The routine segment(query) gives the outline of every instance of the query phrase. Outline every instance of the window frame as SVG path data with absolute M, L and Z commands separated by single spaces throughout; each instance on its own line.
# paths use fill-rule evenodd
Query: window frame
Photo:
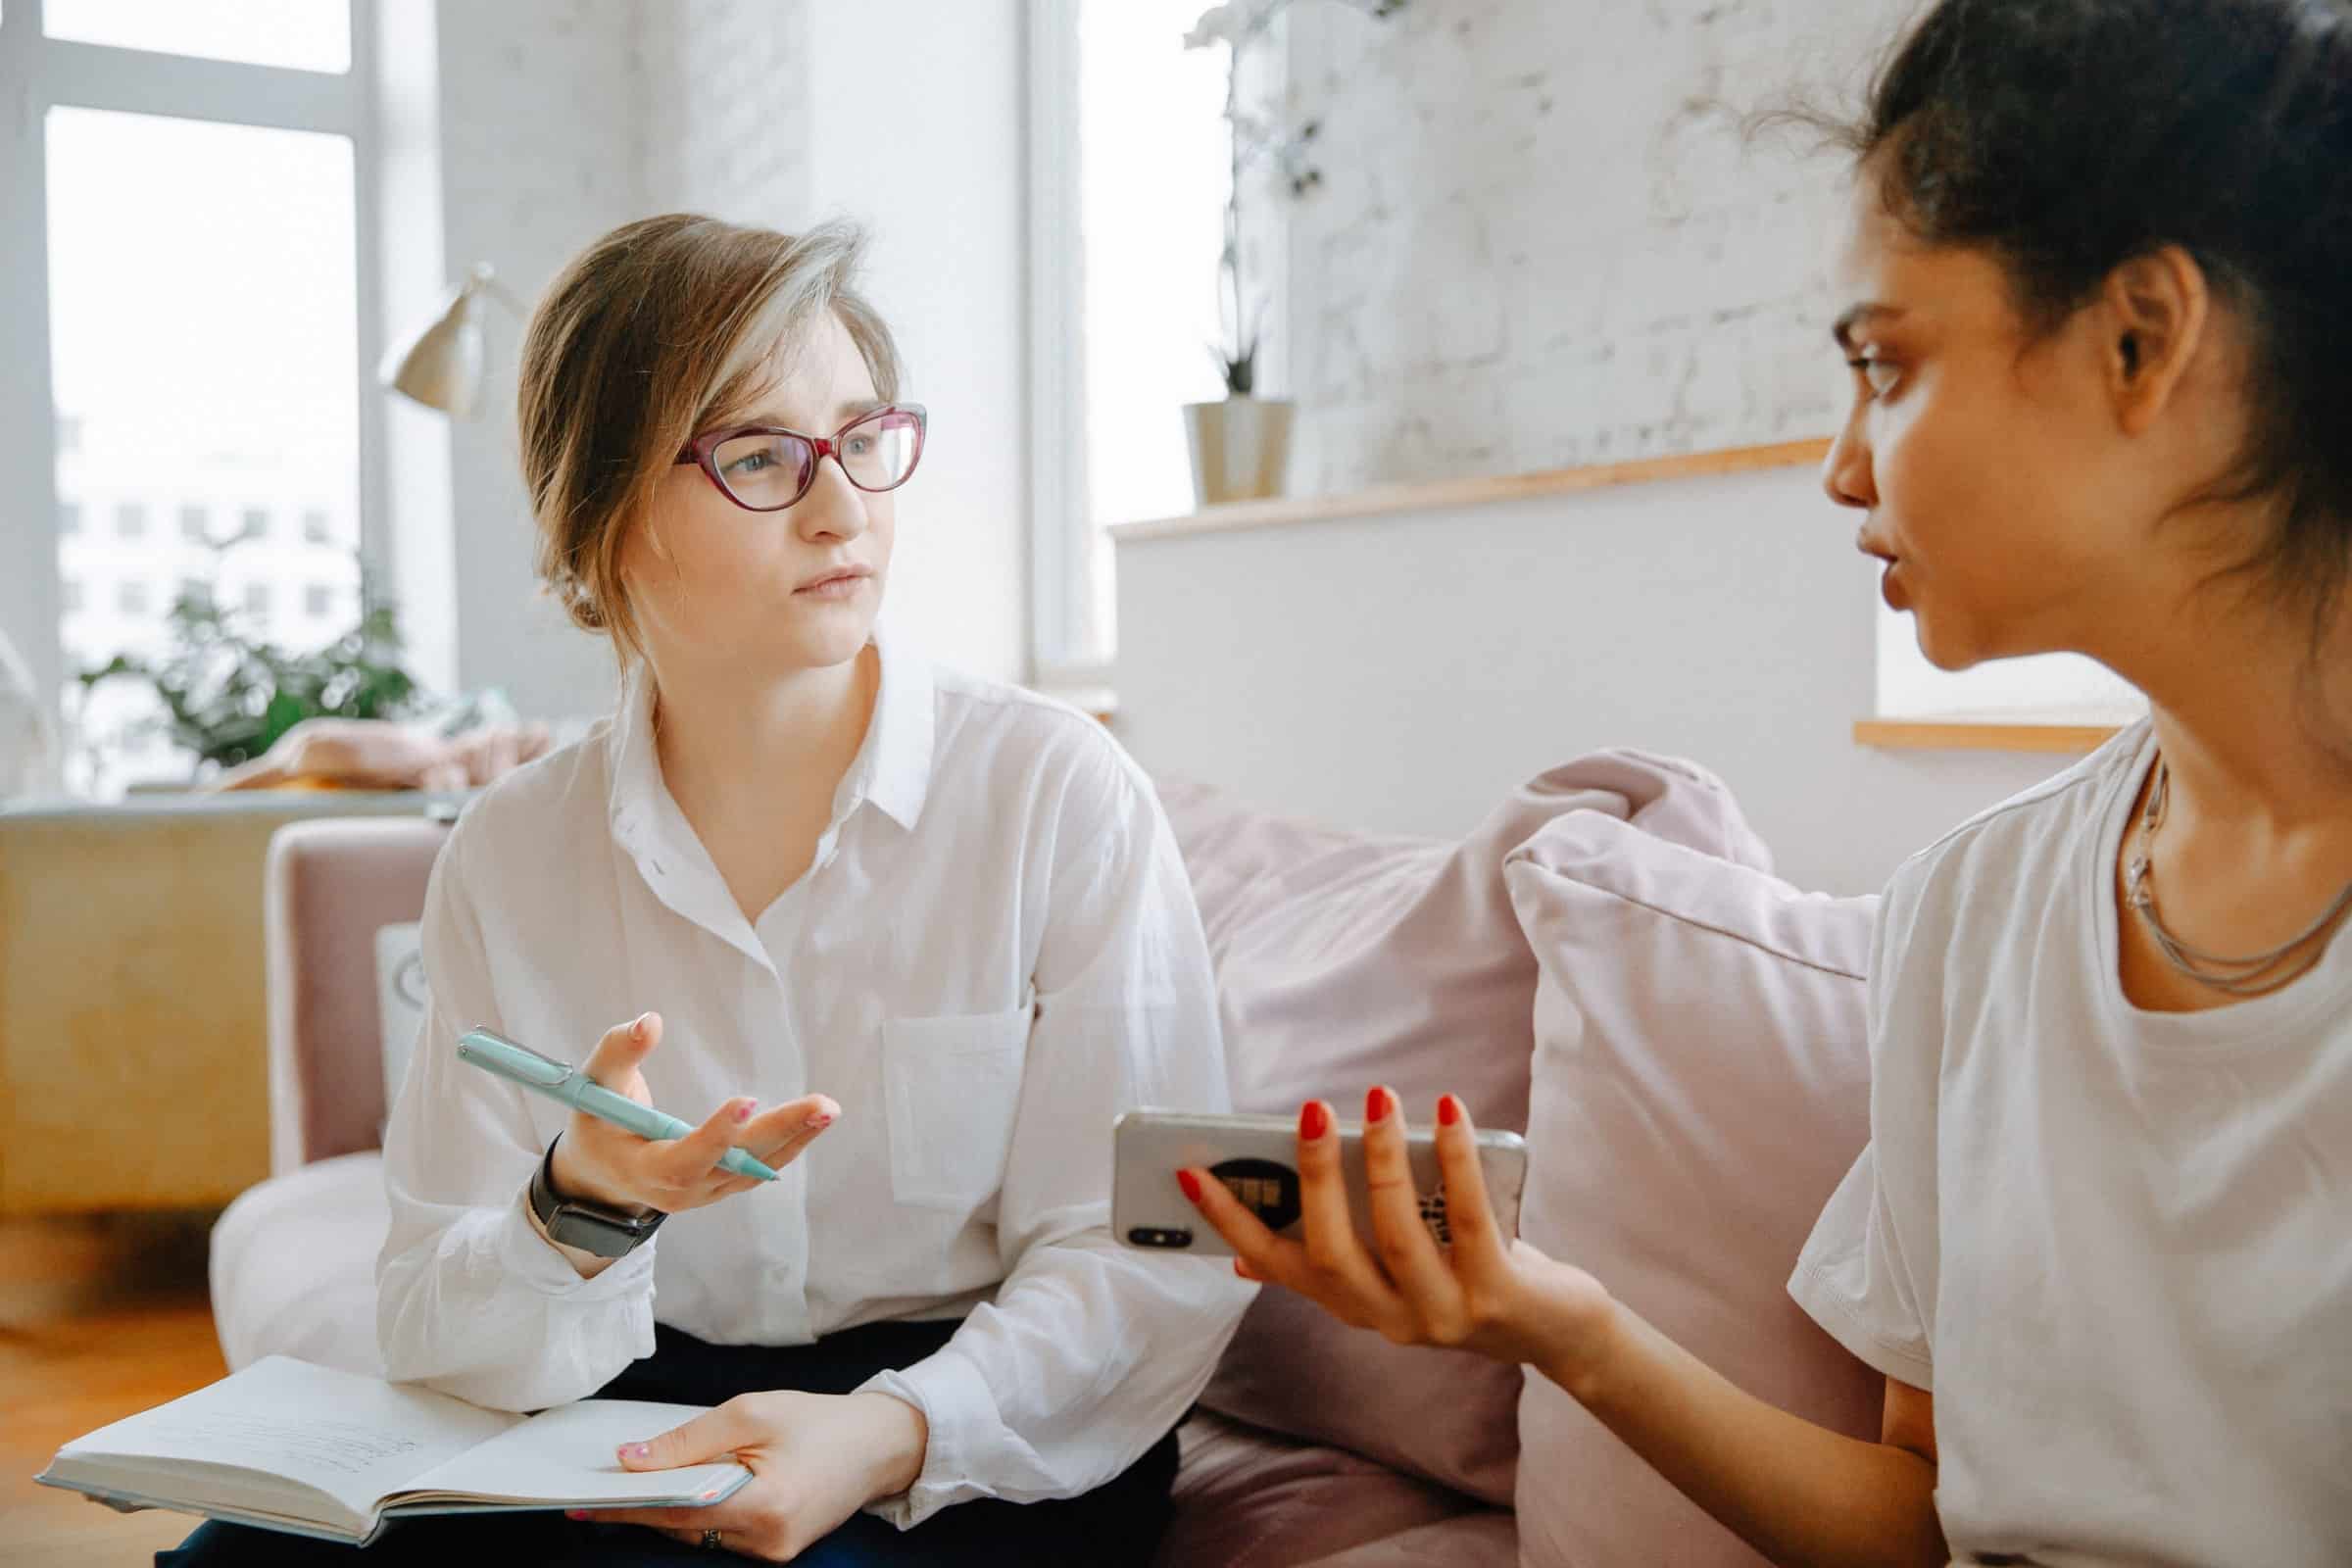
M 372 378 L 383 350 L 383 252 L 380 242 L 381 150 L 376 61 L 378 0 L 344 0 L 350 11 L 351 64 L 342 74 L 206 59 L 50 38 L 44 32 L 44 0 L 0 0 L 0 102 L 12 111 L 0 124 L 0 362 L 24 368 L 0 381 L 0 547 L 11 561 L 47 563 L 47 569 L 0 573 L 0 620 L 54 716 L 66 681 L 57 482 L 58 438 L 51 361 L 47 218 L 47 114 L 57 106 L 342 135 L 353 145 L 360 547 L 368 571 L 390 582 L 394 548 L 387 502 L 385 403 Z

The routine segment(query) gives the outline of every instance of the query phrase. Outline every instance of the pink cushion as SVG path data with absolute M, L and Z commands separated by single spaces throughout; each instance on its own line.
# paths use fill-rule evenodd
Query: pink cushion
M 1351 835 L 1253 811 L 1196 784 L 1162 781 L 1159 790 L 1195 888 L 1217 975 L 1237 1109 L 1290 1115 L 1308 1098 L 1325 1098 L 1351 1119 L 1371 1084 L 1391 1085 L 1415 1119 L 1427 1119 L 1440 1092 L 1458 1093 L 1483 1126 L 1525 1127 L 1537 962 L 1512 911 L 1501 869 L 1511 849 L 1564 814 L 1640 822 L 1648 832 L 1762 864 L 1767 858 L 1720 782 L 1691 764 L 1631 752 L 1606 752 L 1546 771 L 1516 790 L 1460 842 Z M 1498 1504 L 1512 1500 L 1520 1372 L 1465 1353 L 1400 1348 L 1270 1291 L 1250 1311 L 1202 1402 L 1256 1426 L 1341 1446 Z
M 1515 1518 L 1507 1509 L 1478 1508 L 1468 1512 L 1315 1558 L 1306 1568 L 1518 1568 L 1520 1557 Z
M 1877 1437 L 1884 1383 L 1822 1333 L 1790 1300 L 1784 1284 L 1815 1218 L 1868 1137 L 1865 983 L 1876 899 L 1805 895 L 1752 866 L 1729 863 L 1594 812 L 1552 822 L 1511 855 L 1505 881 L 1544 970 L 1536 1001 L 1530 1176 L 1522 1234 L 1545 1252 L 1591 1270 L 1623 1302 L 1736 1384 L 1770 1402 L 1855 1437 Z M 1597 1563 L 1754 1564 L 1762 1560 L 1673 1489 L 1549 1381 L 1530 1376 L 1521 1410 L 1520 1528 L 1526 1564 L 1579 1568 Z
M 1380 1542 L 1480 1510 L 1455 1493 L 1404 1475 L 1349 1452 L 1271 1434 L 1202 1410 L 1180 1430 L 1181 1460 L 1173 1494 L 1174 1515 L 1155 1557 L 1161 1568 L 1293 1568 L 1367 1543 Z

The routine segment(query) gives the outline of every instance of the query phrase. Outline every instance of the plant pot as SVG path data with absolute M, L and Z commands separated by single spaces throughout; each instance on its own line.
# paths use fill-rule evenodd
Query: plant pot
M 1277 496 L 1284 492 L 1295 405 L 1291 401 L 1236 396 L 1217 402 L 1185 405 L 1197 502 L 1202 506 Z

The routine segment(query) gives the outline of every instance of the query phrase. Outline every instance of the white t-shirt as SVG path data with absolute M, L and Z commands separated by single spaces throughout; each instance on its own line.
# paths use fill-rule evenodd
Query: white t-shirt
M 1838 1342 L 1886 1375 L 1933 1391 L 1939 1456 L 1937 1510 L 1960 1563 L 2169 1564 L 2339 1568 L 2352 1562 L 2352 940 L 2339 929 L 2319 965 L 2279 992 L 2204 1013 L 2157 1013 L 2135 1007 L 2120 989 L 2115 868 L 2122 830 L 2154 757 L 2153 731 L 2142 723 L 2068 772 L 1972 820 L 1899 869 L 1883 904 L 1871 986 L 1872 1141 L 1824 1211 L 1790 1280 L 1791 1295 Z

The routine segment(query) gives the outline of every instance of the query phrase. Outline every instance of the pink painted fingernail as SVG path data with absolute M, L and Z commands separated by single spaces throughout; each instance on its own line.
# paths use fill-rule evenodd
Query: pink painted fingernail
M 835 1118 L 832 1114 L 824 1112 L 817 1112 L 812 1114 L 807 1119 L 805 1126 L 810 1130 L 820 1130 L 831 1125 Z
M 623 1457 L 641 1459 L 647 1456 L 648 1446 L 644 1444 L 637 1444 L 623 1446 L 620 1451 Z
M 733 1119 L 739 1123 L 749 1120 L 754 1106 L 751 1102 L 747 1102 L 738 1104 L 735 1109 Z

